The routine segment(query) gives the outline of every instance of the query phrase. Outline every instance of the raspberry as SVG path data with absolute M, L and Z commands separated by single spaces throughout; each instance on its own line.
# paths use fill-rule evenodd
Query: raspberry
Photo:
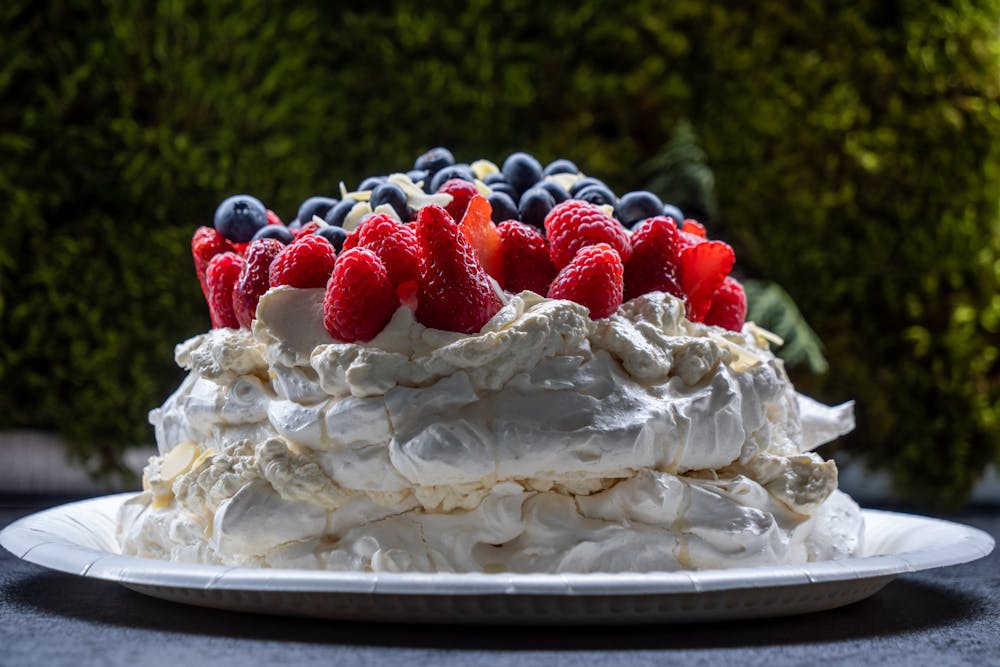
M 553 261 L 557 269 L 561 269 L 570 262 L 581 248 L 599 243 L 606 243 L 619 253 L 622 262 L 627 262 L 631 254 L 631 245 L 624 229 L 615 219 L 602 211 L 595 205 L 577 200 L 568 200 L 555 206 L 545 219 L 545 228 Z
M 608 244 L 601 243 L 581 248 L 573 259 L 559 272 L 548 291 L 548 298 L 572 300 L 589 308 L 591 319 L 600 319 L 608 317 L 614 313 L 622 303 L 623 289 L 623 265 L 619 253 Z
M 207 288 L 207 296 L 212 324 L 213 328 L 239 328 L 239 322 L 234 311 L 233 300 L 233 291 L 245 262 L 243 258 L 234 252 L 229 251 L 214 256 L 207 266 L 205 281 Z
M 480 193 L 473 183 L 465 180 L 456 178 L 447 181 L 438 188 L 437 192 L 449 194 L 453 197 L 452 202 L 447 205 L 445 209 L 451 216 L 453 220 L 462 220 L 470 201 Z
M 300 238 L 282 250 L 274 259 L 269 268 L 269 287 L 287 285 L 299 288 L 314 288 L 325 287 L 332 272 L 336 259 L 335 248 L 325 239 L 316 235 L 309 235 Z
M 514 293 L 529 290 L 545 296 L 556 273 L 545 238 L 533 227 L 514 220 L 501 222 L 498 227 L 501 243 L 502 273 L 503 279 L 501 284 L 505 290 Z
M 384 265 L 393 284 L 398 286 L 405 282 L 417 279 L 419 272 L 418 250 L 416 235 L 412 226 L 400 222 L 385 214 L 372 214 L 348 235 L 344 242 L 343 250 L 359 247 L 371 250 L 377 254 Z
M 741 284 L 731 277 L 726 277 L 721 287 L 716 291 L 709 309 L 704 319 L 704 323 L 722 327 L 734 331 L 741 331 L 747 312 L 747 304 L 745 292 Z
M 492 207 L 484 197 L 476 195 L 470 202 L 462 219 L 459 228 L 465 239 L 474 250 L 482 266 L 487 273 L 502 283 L 502 263 L 500 253 L 501 239 L 496 227 L 492 221 Z
M 633 251 L 631 257 L 625 265 L 624 279 L 625 287 L 624 299 L 628 300 L 653 291 L 663 291 L 683 299 L 684 293 L 680 285 L 678 232 L 672 217 L 654 217 L 643 222 L 633 233 L 631 239 Z
M 296 228 L 291 229 L 293 236 L 297 239 L 301 238 L 307 235 L 311 235 L 320 228 L 319 224 L 314 221 L 309 221 Z
M 256 316 L 256 310 L 259 299 L 269 289 L 269 268 L 273 259 L 286 247 L 277 240 L 266 238 L 251 242 L 246 252 L 246 260 L 233 291 L 233 307 L 240 326 L 249 328 Z
M 502 306 L 500 298 L 474 252 L 446 210 L 436 205 L 428 205 L 419 211 L 416 227 L 420 256 L 416 319 L 427 327 L 475 334 Z
M 192 237 L 191 246 L 196 272 L 207 300 L 208 296 L 205 280 L 205 274 L 211 259 L 215 256 L 224 252 L 234 252 L 234 248 L 222 234 L 212 227 L 202 226 L 197 229 Z
M 370 341 L 384 328 L 399 305 L 399 299 L 389 277 L 385 266 L 374 252 L 365 248 L 353 248 L 343 252 L 338 259 L 328 283 L 323 305 L 324 311 L 324 325 L 334 339 L 345 342 Z
M 734 252 L 730 246 L 720 241 L 707 241 L 683 249 L 680 255 L 681 285 L 687 297 L 687 317 L 692 321 L 702 321 L 711 306 L 713 296 L 722 284 L 733 266 L 735 259 Z

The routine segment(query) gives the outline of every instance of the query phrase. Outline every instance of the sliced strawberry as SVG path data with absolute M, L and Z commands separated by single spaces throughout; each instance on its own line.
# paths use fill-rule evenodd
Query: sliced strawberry
M 267 223 L 269 225 L 284 225 L 284 224 L 280 217 L 271 209 L 266 209 Z
M 711 305 L 712 299 L 732 268 L 735 261 L 734 252 L 729 245 L 720 241 L 708 241 L 682 249 L 680 257 L 681 285 L 687 298 L 687 317 L 692 321 L 702 321 Z
M 623 265 L 619 254 L 608 244 L 601 243 L 580 249 L 572 261 L 561 270 L 552 283 L 548 293 L 549 298 L 570 300 L 586 306 L 589 310 L 591 319 L 599 319 L 611 316 L 622 303 L 623 291 Z
M 209 298 L 209 293 L 206 281 L 206 272 L 211 259 L 217 255 L 226 252 L 235 252 L 234 248 L 226 238 L 213 227 L 202 226 L 195 231 L 191 243 L 192 254 L 198 278 L 204 295 L 207 302 Z
M 462 234 L 466 240 L 474 250 L 481 264 L 488 274 L 502 284 L 502 276 L 503 264 L 500 251 L 501 247 L 501 238 L 496 226 L 492 221 L 492 207 L 486 199 L 480 195 L 476 195 L 470 201 L 459 227 Z
M 384 328 L 399 305 L 399 299 L 386 269 L 376 253 L 366 248 L 354 248 L 345 251 L 339 256 L 327 286 L 324 302 L 324 325 L 334 339 L 349 343 L 371 340 Z
M 722 284 L 713 297 L 710 308 L 705 316 L 704 323 L 719 326 L 734 331 L 741 331 L 746 318 L 747 310 L 747 302 L 745 293 L 741 284 L 732 277 L 726 277 Z
M 210 314 L 213 328 L 239 328 L 240 324 L 233 307 L 233 292 L 245 262 L 243 258 L 234 252 L 225 252 L 216 255 L 210 260 L 206 272 L 206 282 Z
M 707 232 L 705 226 L 696 220 L 688 218 L 683 221 L 683 232 L 699 237 L 703 239 L 707 239 Z
M 457 221 L 462 219 L 470 202 L 475 196 L 479 195 L 479 191 L 473 183 L 460 179 L 451 179 L 442 184 L 437 193 L 445 193 L 452 196 L 452 200 L 445 208 L 452 218 Z

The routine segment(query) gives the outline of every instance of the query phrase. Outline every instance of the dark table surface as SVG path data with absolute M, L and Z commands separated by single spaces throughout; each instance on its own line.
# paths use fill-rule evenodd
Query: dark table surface
M 909 665 L 1000 665 L 1000 552 L 966 565 L 899 577 L 873 598 L 839 609 L 791 618 L 680 626 L 588 627 L 480 627 L 371 624 L 251 615 L 185 606 L 146 597 L 112 583 L 75 577 L 29 564 L 0 549 L 0 665 L 98 665 L 245 666 L 254 664 L 327 665 L 511 665 L 597 664 L 602 665 L 654 665 L 671 664 L 725 666 L 830 664 Z M 20 517 L 69 499 L 0 496 L 0 528 Z M 1000 508 L 981 507 L 946 517 L 1000 535 Z

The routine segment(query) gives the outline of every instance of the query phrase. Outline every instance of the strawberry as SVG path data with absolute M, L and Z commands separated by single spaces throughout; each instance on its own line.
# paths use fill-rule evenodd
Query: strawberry
M 334 339 L 345 342 L 370 341 L 384 328 L 399 305 L 399 299 L 391 282 L 386 268 L 375 252 L 365 248 L 355 248 L 344 251 L 338 258 L 328 284 L 323 304 L 324 314 L 324 325 Z
M 704 319 L 704 323 L 722 327 L 734 331 L 741 331 L 747 312 L 747 302 L 745 293 L 741 284 L 731 277 L 726 277 L 722 284 L 713 297 L 711 305 Z
M 472 248 L 445 209 L 435 205 L 428 205 L 419 211 L 416 227 L 420 255 L 416 318 L 425 326 L 470 334 L 478 332 L 482 327 L 502 306 L 501 300 Z
M 623 265 L 619 253 L 607 243 L 582 247 L 573 259 L 559 272 L 548 291 L 548 298 L 572 300 L 585 306 L 590 310 L 590 319 L 600 319 L 608 317 L 614 313 L 622 303 L 623 291 Z
M 555 206 L 545 219 L 544 223 L 551 255 L 556 268 L 560 269 L 567 265 L 581 248 L 599 243 L 607 243 L 618 252 L 622 261 L 627 262 L 631 254 L 631 247 L 629 239 L 620 223 L 595 205 L 579 200 L 568 200 Z
M 466 240 L 474 250 L 481 264 L 488 274 L 495 278 L 498 282 L 502 283 L 502 271 L 503 265 L 500 254 L 501 239 L 496 227 L 492 220 L 492 207 L 486 199 L 479 194 L 471 199 L 459 226 L 459 229 Z
M 246 261 L 242 269 L 238 280 L 233 290 L 233 307 L 240 326 L 249 328 L 256 316 L 256 310 L 259 299 L 269 289 L 269 267 L 276 256 L 286 247 L 275 239 L 264 238 L 250 243 L 246 252 Z
M 468 181 L 461 179 L 451 179 L 442 184 L 438 189 L 437 193 L 445 193 L 451 195 L 453 199 L 445 208 L 451 216 L 453 220 L 462 220 L 470 201 L 480 193 L 474 184 Z
M 233 291 L 245 262 L 243 258 L 234 252 L 228 251 L 216 255 L 211 259 L 206 270 L 205 282 L 207 289 L 207 296 L 212 324 L 213 328 L 239 328 L 239 322 L 236 316 L 233 305 Z
M 284 225 L 284 224 L 280 217 L 271 209 L 267 209 L 266 212 L 267 224 L 270 225 Z
M 682 249 L 680 256 L 681 285 L 687 298 L 687 317 L 692 321 L 702 321 L 711 306 L 713 296 L 723 283 L 725 278 L 732 269 L 735 259 L 734 252 L 730 246 L 720 241 L 707 241 Z
M 648 219 L 635 230 L 631 237 L 633 252 L 625 267 L 624 278 L 625 288 L 624 299 L 628 300 L 653 291 L 663 291 L 683 299 L 684 293 L 680 286 L 678 230 L 672 218 L 660 216 Z
M 233 247 L 223 235 L 213 227 L 202 226 L 197 229 L 192 237 L 191 246 L 196 272 L 207 302 L 209 295 L 204 275 L 212 258 L 221 253 L 234 251 Z
M 393 284 L 398 286 L 405 282 L 416 280 L 419 273 L 417 239 L 412 226 L 402 223 L 387 215 L 378 213 L 368 216 L 359 226 L 349 233 L 344 242 L 343 250 L 359 247 L 369 249 L 376 253 L 384 265 Z
M 686 233 L 699 237 L 703 239 L 707 239 L 707 232 L 705 226 L 696 220 L 688 218 L 684 220 L 682 229 Z
M 300 238 L 290 245 L 285 247 L 274 259 L 269 268 L 269 287 L 287 285 L 299 288 L 314 288 L 325 287 L 332 272 L 336 259 L 335 248 L 325 239 L 316 235 L 308 235 Z
M 501 222 L 497 229 L 501 240 L 502 280 L 501 284 L 504 289 L 513 293 L 529 290 L 545 296 L 556 273 L 545 238 L 534 227 L 514 220 Z

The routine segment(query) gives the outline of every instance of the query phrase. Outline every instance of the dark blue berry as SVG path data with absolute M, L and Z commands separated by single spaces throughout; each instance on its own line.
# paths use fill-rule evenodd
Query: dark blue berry
M 406 172 L 406 176 L 415 184 L 423 181 L 426 186 L 429 180 L 430 172 L 426 170 L 418 170 L 414 169 Z
M 684 219 L 684 215 L 681 210 L 677 206 L 670 204 L 664 204 L 662 210 L 662 215 L 673 218 L 679 227 Z
M 615 205 L 615 196 L 608 188 L 597 185 L 591 185 L 577 191 L 573 198 L 578 200 L 582 200 L 598 206 L 605 205 Z
M 348 233 L 341 226 L 336 226 L 328 225 L 315 231 L 314 234 L 323 238 L 330 242 L 338 254 L 342 249 L 343 245 Z
M 519 217 L 519 212 L 512 198 L 504 192 L 494 191 L 486 198 L 492 208 L 492 213 L 491 217 L 494 223 L 498 224 L 507 220 L 517 220 Z
M 569 193 L 555 181 L 547 180 L 543 180 L 537 187 L 544 189 L 551 194 L 556 204 L 558 204 L 569 199 Z
M 397 214 L 402 221 L 408 220 L 407 203 L 407 198 L 405 193 L 399 186 L 389 183 L 383 183 L 375 188 L 372 192 L 369 204 L 373 210 L 383 204 L 389 204 Z
M 544 229 L 544 221 L 549 212 L 555 207 L 556 203 L 551 194 L 545 189 L 539 187 L 527 190 L 520 199 L 518 209 L 521 221 L 527 224 L 532 225 L 540 229 Z
M 542 178 L 542 169 L 540 163 L 532 156 L 523 152 L 515 152 L 507 157 L 504 162 L 501 171 L 506 179 L 519 194 L 525 192 Z
M 455 164 L 455 160 L 453 154 L 447 148 L 441 147 L 437 147 L 430 150 L 417 158 L 414 164 L 414 170 L 425 170 L 432 175 L 444 168 Z
M 586 177 L 579 180 L 570 187 L 570 194 L 574 196 L 581 190 L 592 185 L 598 185 L 603 187 L 610 191 L 610 188 L 602 181 L 593 177 Z
M 445 182 L 456 178 L 472 182 L 475 180 L 475 176 L 470 167 L 464 164 L 456 164 L 444 168 L 436 172 L 431 180 L 430 192 L 437 192 Z
M 573 162 L 567 159 L 557 159 L 546 166 L 542 174 L 546 176 L 563 173 L 578 174 L 579 170 Z
M 294 236 L 290 230 L 282 225 L 267 225 L 256 232 L 251 240 L 254 241 L 264 238 L 276 239 L 284 245 L 288 245 L 294 241 Z
M 654 194 L 647 191 L 633 191 L 622 196 L 616 208 L 616 213 L 619 220 L 624 226 L 630 226 L 638 221 L 661 215 L 663 210 L 663 202 Z
M 501 192 L 509 196 L 513 200 L 517 200 L 519 197 L 514 187 L 508 183 L 504 182 L 498 182 L 487 185 L 492 192 Z
M 353 199 L 348 198 L 341 201 L 328 212 L 325 218 L 325 222 L 331 226 L 342 227 L 347 216 L 351 210 L 358 202 Z
M 487 175 L 482 179 L 485 184 L 490 185 L 497 183 L 505 183 L 507 182 L 503 174 L 499 172 L 495 172 Z
M 377 186 L 387 181 L 386 177 L 378 176 L 372 176 L 363 180 L 358 186 L 357 191 L 371 191 Z
M 237 243 L 244 243 L 249 242 L 260 228 L 267 225 L 267 216 L 266 209 L 260 201 L 251 195 L 233 195 L 219 204 L 214 215 L 214 226 L 227 240 Z
M 314 215 L 324 219 L 326 213 L 338 203 L 338 199 L 320 196 L 314 196 L 303 201 L 298 210 L 296 218 L 301 225 L 310 222 Z

